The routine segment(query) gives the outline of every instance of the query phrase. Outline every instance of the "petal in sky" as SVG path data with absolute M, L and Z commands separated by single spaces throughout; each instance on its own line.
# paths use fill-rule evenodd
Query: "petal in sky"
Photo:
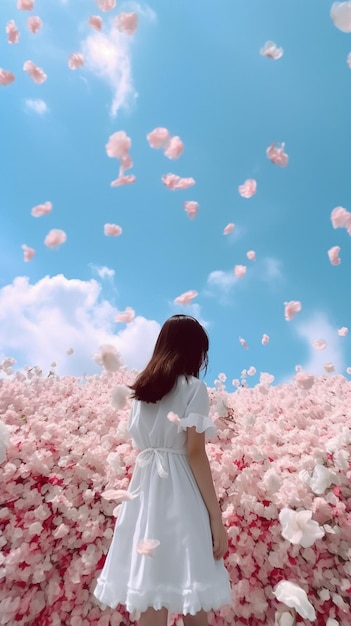
M 41 84 L 46 81 L 47 77 L 47 76 L 43 70 L 39 67 L 34 64 L 31 60 L 27 60 L 24 64 L 23 66 L 23 70 L 27 72 L 27 73 L 32 79 L 35 83 L 40 84 Z
M 180 138 L 181 137 L 176 136 L 172 136 L 167 145 L 164 153 L 167 158 L 172 159 L 177 159 L 182 154 L 184 147 L 183 143 Z
M 316 350 L 324 350 L 327 346 L 327 344 L 325 340 L 321 338 L 317 339 L 312 342 L 312 347 Z
M 266 153 L 267 157 L 271 160 L 271 162 L 281 167 L 285 167 L 288 163 L 288 155 L 284 152 L 285 144 L 283 143 L 279 146 L 273 143 L 267 148 Z
M 256 192 L 257 182 L 253 179 L 249 179 L 244 182 L 244 184 L 239 186 L 238 189 L 240 195 L 245 198 L 249 198 L 253 196 Z
M 235 224 L 233 223 L 228 223 L 226 227 L 224 228 L 223 233 L 224 235 L 228 235 L 229 234 L 234 230 L 235 226 Z
M 116 6 L 116 0 L 96 0 L 96 3 L 100 10 L 104 12 L 107 12 L 114 9 Z
M 36 16 L 32 16 L 28 18 L 27 23 L 28 29 L 33 33 L 31 34 L 36 34 L 40 29 L 43 25 L 43 23 L 40 17 Z
M 254 261 L 256 260 L 256 255 L 255 251 L 251 250 L 247 252 L 246 255 L 249 260 Z
M 34 7 L 34 0 L 18 0 L 17 3 L 17 9 L 21 10 L 25 10 L 32 11 Z
M 301 302 L 299 301 L 290 301 L 284 303 L 285 307 L 285 318 L 288 322 L 289 321 L 294 317 L 296 313 L 301 311 L 302 307 Z
M 101 30 L 102 26 L 102 20 L 101 16 L 93 15 L 91 15 L 88 20 L 88 24 L 93 28 L 96 30 Z
M 267 41 L 264 45 L 260 50 L 261 55 L 271 59 L 276 60 L 280 59 L 283 55 L 283 48 L 278 48 L 276 44 L 275 43 L 271 41 Z
M 192 177 L 186 178 L 182 178 L 174 174 L 168 174 L 162 176 L 162 181 L 164 185 L 168 188 L 172 190 L 186 189 L 194 185 L 195 185 L 195 181 Z
M 341 263 L 341 259 L 339 257 L 339 253 L 341 249 L 339 246 L 334 246 L 328 250 L 328 256 L 330 261 L 332 265 L 338 265 Z
M 337 331 L 339 336 L 343 336 L 343 337 L 347 335 L 348 333 L 349 332 L 347 327 L 342 327 Z
M 339 207 L 334 208 L 331 214 L 331 219 L 334 229 L 339 228 L 346 228 L 349 234 L 351 235 L 351 213 L 344 208 L 339 206 Z
M 123 34 L 131 35 L 135 33 L 137 29 L 138 25 L 138 16 L 134 11 L 129 13 L 121 13 L 116 17 L 114 21 L 115 25 L 119 31 L 125 33 Z
M 186 212 L 190 219 L 194 219 L 196 216 L 198 212 L 199 208 L 199 203 L 195 201 L 188 201 L 184 203 L 184 208 Z
M 115 322 L 129 323 L 133 320 L 135 316 L 135 312 L 133 308 L 129 307 L 125 307 L 127 308 L 123 311 L 118 312 L 115 317 Z
M 68 60 L 68 65 L 71 70 L 76 70 L 84 65 L 84 59 L 83 54 L 76 52 L 76 53 L 71 54 Z
M 65 232 L 63 230 L 57 229 L 52 229 L 45 238 L 44 243 L 47 247 L 52 248 L 57 248 L 61 245 L 66 242 L 67 237 Z
M 41 216 L 49 214 L 52 210 L 52 203 L 48 201 L 46 202 L 38 205 L 32 208 L 31 213 L 32 216 L 37 217 L 41 217 Z
M 17 44 L 19 41 L 19 32 L 16 25 L 14 20 L 11 20 L 7 23 L 6 28 L 6 32 L 8 36 L 8 43 L 11 44 Z
M 268 335 L 264 333 L 261 340 L 262 345 L 267 345 L 269 343 L 269 339 L 270 339 Z
M 185 306 L 191 303 L 192 300 L 197 297 L 198 293 L 198 292 L 194 290 L 190 290 L 186 292 L 175 298 L 174 303 L 175 304 L 180 304 Z
M 110 224 L 108 223 L 104 225 L 104 234 L 107 236 L 118 236 L 122 234 L 122 228 L 119 226 L 115 224 Z
M 247 270 L 246 266 L 240 265 L 236 265 L 234 268 L 234 273 L 236 277 L 241 278 L 245 275 Z
M 336 27 L 343 32 L 347 33 L 351 33 L 351 1 L 347 1 L 343 2 L 334 2 L 331 7 L 330 15 L 333 22 Z
M 120 176 L 109 184 L 113 187 L 114 187 L 132 184 L 136 181 L 136 176 L 134 175 L 127 175 L 123 176 Z
M 248 349 L 248 345 L 245 339 L 241 337 L 239 337 L 239 341 L 242 346 L 244 349 Z
M 154 130 L 147 134 L 147 140 L 149 144 L 152 148 L 158 149 L 165 146 L 168 142 L 170 138 L 170 133 L 166 128 L 162 127 L 158 127 L 154 129 Z
M 6 86 L 12 83 L 15 79 L 15 75 L 11 72 L 0 68 L 0 85 L 2 86 Z
M 125 132 L 126 131 L 117 131 L 109 137 L 108 143 L 106 145 L 106 150 L 108 157 L 120 159 L 127 156 L 131 146 L 131 140 Z
M 31 261 L 33 258 L 35 254 L 35 250 L 34 249 L 29 247 L 25 244 L 22 244 L 22 248 L 24 255 L 24 261 L 27 262 Z

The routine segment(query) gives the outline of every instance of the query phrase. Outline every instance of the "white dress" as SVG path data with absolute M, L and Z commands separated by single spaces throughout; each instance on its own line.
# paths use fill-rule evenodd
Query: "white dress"
M 93 594 L 103 604 L 113 608 L 122 603 L 131 614 L 143 612 L 149 607 L 157 609 L 165 607 L 172 613 L 183 614 L 214 610 L 231 603 L 231 592 L 228 573 L 222 559 L 217 561 L 213 557 L 212 540 L 208 513 L 186 455 L 186 428 L 196 426 L 197 433 L 206 431 L 206 439 L 215 435 L 216 430 L 209 416 L 209 403 L 206 385 L 195 377 L 189 377 L 188 383 L 182 375 L 173 390 L 155 405 L 134 400 L 129 420 L 129 430 L 134 446 L 140 450 L 128 490 L 139 493 L 137 497 L 122 504 L 107 557 Z M 160 542 L 150 556 L 140 554 L 136 550 L 138 543 L 150 538 Z M 179 424 L 170 421 L 166 416 L 171 410 L 182 419 Z

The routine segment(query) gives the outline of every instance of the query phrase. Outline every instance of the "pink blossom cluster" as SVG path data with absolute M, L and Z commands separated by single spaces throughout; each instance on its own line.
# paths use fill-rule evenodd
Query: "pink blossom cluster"
M 269 624 L 304 624 L 349 626 L 350 596 L 351 495 L 350 478 L 351 429 L 347 421 L 351 399 L 351 383 L 341 376 L 323 377 L 304 376 L 300 371 L 293 383 L 270 387 L 272 377 L 265 373 L 255 388 L 241 387 L 232 394 L 225 391 L 225 374 L 219 375 L 215 388 L 209 389 L 211 416 L 217 428 L 217 438 L 206 445 L 215 484 L 229 536 L 229 549 L 225 557 L 233 592 L 233 604 L 209 615 L 210 626 L 263 626 Z M 83 379 L 45 375 L 36 367 L 12 374 L 13 359 L 6 359 L 0 366 L 4 378 L 0 379 L 0 495 L 0 623 L 13 626 L 69 624 L 83 626 L 133 624 L 123 607 L 101 609 L 93 595 L 96 579 L 104 564 L 119 507 L 106 498 L 111 491 L 123 494 L 128 486 L 138 451 L 132 447 L 127 428 L 131 400 L 126 386 L 134 380 L 136 373 L 120 368 Z M 180 616 L 174 616 L 170 626 L 181 624 Z M 146 553 L 150 547 L 137 546 Z

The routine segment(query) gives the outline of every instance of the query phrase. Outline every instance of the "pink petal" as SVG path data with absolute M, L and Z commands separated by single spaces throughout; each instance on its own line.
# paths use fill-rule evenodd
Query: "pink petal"
M 186 189 L 196 184 L 194 178 L 182 178 L 176 175 L 172 174 L 168 174 L 163 176 L 162 177 L 162 181 L 165 186 L 170 189 L 175 190 L 182 189 Z
M 127 156 L 131 146 L 131 140 L 124 131 L 118 131 L 111 135 L 106 146 L 106 150 L 108 157 L 120 159 Z
M 124 176 L 120 176 L 109 184 L 113 187 L 114 187 L 131 184 L 135 182 L 136 180 L 136 176 L 134 175 L 128 175 Z
M 194 219 L 196 216 L 198 212 L 199 206 L 198 202 L 194 201 L 188 201 L 184 203 L 184 208 L 188 215 L 190 219 Z
M 133 167 L 133 161 L 129 154 L 125 155 L 120 158 L 120 174 L 121 176 L 124 172 L 132 167 Z
M 22 247 L 24 255 L 24 261 L 27 262 L 28 262 L 32 260 L 35 254 L 35 250 L 34 249 L 29 247 L 25 244 L 22 244 Z
M 173 412 L 169 412 L 167 415 L 167 419 L 173 423 L 179 424 L 180 423 L 180 419 L 178 415 L 177 414 Z
M 34 6 L 34 0 L 18 0 L 17 3 L 17 9 L 22 10 L 26 10 L 30 11 L 33 10 Z
M 120 356 L 116 349 L 113 345 L 109 344 L 105 344 L 99 347 L 99 351 L 93 355 L 94 361 L 103 367 L 109 372 L 113 372 L 117 371 L 121 368 L 122 364 Z
M 327 344 L 325 340 L 323 339 L 317 339 L 312 342 L 312 344 L 313 348 L 317 350 L 324 350 L 327 346 Z
M 32 216 L 37 217 L 41 217 L 41 216 L 49 214 L 52 210 L 52 203 L 48 201 L 46 202 L 38 205 L 32 208 L 31 213 Z
M 136 548 L 136 551 L 140 554 L 151 557 L 155 548 L 160 545 L 160 541 L 153 539 L 145 539 L 141 541 L 140 541 Z
M 230 234 L 234 229 L 235 228 L 235 224 L 233 223 L 228 223 L 226 227 L 224 229 L 223 234 L 226 235 Z
M 299 386 L 306 390 L 309 390 L 313 385 L 315 381 L 315 379 L 313 375 L 309 374 L 308 373 L 301 370 L 295 375 L 294 379 Z
M 147 140 L 149 144 L 152 148 L 158 149 L 165 146 L 169 140 L 170 136 L 169 131 L 165 128 L 161 127 L 157 127 L 147 135 Z
M 351 375 L 351 367 L 347 367 L 346 369 L 346 373 L 349 375 Z
M 251 250 L 247 252 L 246 255 L 249 260 L 254 261 L 256 260 L 256 255 L 255 251 Z
M 245 275 L 247 270 L 246 266 L 240 265 L 236 265 L 234 268 L 234 273 L 237 277 L 241 278 Z
M 122 234 L 122 228 L 119 226 L 115 224 L 108 224 L 108 223 L 104 225 L 104 234 L 108 236 L 118 236 Z
M 96 15 L 91 15 L 88 20 L 88 24 L 93 28 L 97 30 L 101 30 L 102 26 L 102 19 L 101 17 Z
M 290 321 L 294 316 L 297 312 L 301 311 L 302 307 L 301 302 L 299 301 L 290 301 L 284 303 L 285 307 L 285 320 Z
M 334 208 L 331 214 L 331 219 L 334 229 L 339 228 L 346 228 L 350 236 L 351 234 L 351 213 L 344 208 L 339 206 L 339 207 Z
M 11 72 L 5 70 L 1 68 L 0 69 L 0 85 L 2 86 L 6 86 L 12 83 L 15 79 L 15 75 Z
M 114 21 L 115 25 L 119 31 L 125 34 L 130 35 L 134 34 L 137 29 L 138 25 L 138 15 L 134 12 L 129 13 L 122 13 L 117 16 Z
M 101 11 L 106 12 L 111 10 L 115 8 L 116 6 L 116 0 L 96 0 L 96 3 L 98 7 L 99 7 Z
M 339 246 L 335 246 L 328 250 L 328 253 L 329 259 L 332 265 L 338 265 L 342 262 L 341 261 L 339 257 L 339 253 L 341 249 Z
M 186 292 L 175 298 L 174 303 L 175 304 L 187 305 L 191 303 L 191 302 L 198 294 L 199 293 L 194 290 L 190 290 Z
M 106 492 L 101 493 L 101 497 L 109 501 L 129 501 L 135 498 L 135 494 L 126 490 L 121 489 L 115 490 L 112 489 L 108 490 L 104 491 Z
M 347 327 L 343 327 L 341 328 L 337 331 L 339 336 L 346 336 L 348 333 L 349 332 Z
M 36 16 L 32 16 L 28 18 L 27 23 L 28 29 L 34 34 L 35 34 L 39 31 L 43 24 L 43 23 L 40 17 Z
M 256 192 L 257 184 L 255 180 L 253 179 L 247 179 L 244 183 L 244 184 L 238 187 L 239 194 L 243 197 L 245 198 L 249 198 L 253 196 Z
M 335 367 L 334 367 L 333 363 L 329 362 L 327 363 L 325 363 L 323 367 L 324 367 L 324 370 L 328 373 L 334 372 L 335 371 Z
M 74 352 L 73 348 L 69 348 L 66 350 L 66 354 L 69 355 L 69 356 L 73 354 Z
M 334 2 L 331 7 L 330 16 L 334 24 L 337 28 L 343 32 L 347 33 L 351 33 L 351 2 Z
M 69 57 L 68 61 L 68 65 L 71 70 L 75 70 L 83 66 L 84 64 L 84 59 L 83 54 L 79 53 L 74 53 Z
M 45 238 L 44 243 L 47 247 L 52 248 L 56 248 L 63 244 L 66 240 L 67 238 L 66 234 L 63 230 L 57 229 L 52 229 Z
M 269 339 L 270 339 L 268 335 L 267 334 L 263 334 L 262 339 L 261 341 L 262 345 L 267 345 L 269 343 Z
M 280 59 L 283 55 L 283 48 L 278 48 L 276 44 L 275 43 L 271 41 L 267 41 L 264 45 L 260 50 L 260 54 L 263 56 L 276 60 Z
M 254 366 L 250 366 L 248 370 L 247 369 L 247 374 L 250 376 L 254 376 L 256 373 L 256 368 Z
M 8 43 L 11 44 L 17 44 L 19 41 L 19 32 L 14 21 L 15 20 L 11 20 L 7 23 L 6 28 L 6 32 L 8 35 Z
M 279 146 L 273 143 L 267 148 L 266 153 L 267 157 L 271 160 L 271 162 L 281 167 L 285 167 L 288 163 L 288 155 L 284 152 L 285 144 L 283 143 Z
M 177 159 L 182 154 L 184 147 L 183 143 L 180 138 L 181 137 L 175 136 L 173 136 L 169 141 L 164 153 L 167 158 L 172 159 Z
M 268 385 L 272 383 L 273 382 L 275 378 L 274 375 L 270 374 L 267 372 L 262 372 L 260 375 L 260 383 L 264 385 Z
M 133 308 L 129 307 L 126 307 L 125 311 L 118 312 L 116 316 L 115 317 L 115 322 L 129 323 L 133 320 L 135 316 L 135 312 Z
M 241 337 L 239 337 L 239 341 L 243 348 L 248 349 L 248 345 L 246 341 L 246 340 Z
M 35 65 L 32 61 L 28 60 L 24 63 L 23 68 L 23 70 L 27 72 L 30 77 L 32 78 L 35 83 L 40 84 L 46 81 L 47 80 L 47 76 L 41 68 Z

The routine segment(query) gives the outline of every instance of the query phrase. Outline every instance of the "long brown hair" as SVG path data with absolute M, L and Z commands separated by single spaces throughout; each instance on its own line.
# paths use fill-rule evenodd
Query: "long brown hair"
M 173 389 L 180 375 L 199 377 L 200 371 L 203 367 L 207 370 L 209 342 L 207 333 L 197 320 L 190 316 L 179 314 L 171 317 L 164 323 L 157 339 L 151 359 L 145 368 L 138 376 L 134 384 L 129 387 L 133 390 L 132 397 L 141 401 L 154 403 L 160 400 Z

